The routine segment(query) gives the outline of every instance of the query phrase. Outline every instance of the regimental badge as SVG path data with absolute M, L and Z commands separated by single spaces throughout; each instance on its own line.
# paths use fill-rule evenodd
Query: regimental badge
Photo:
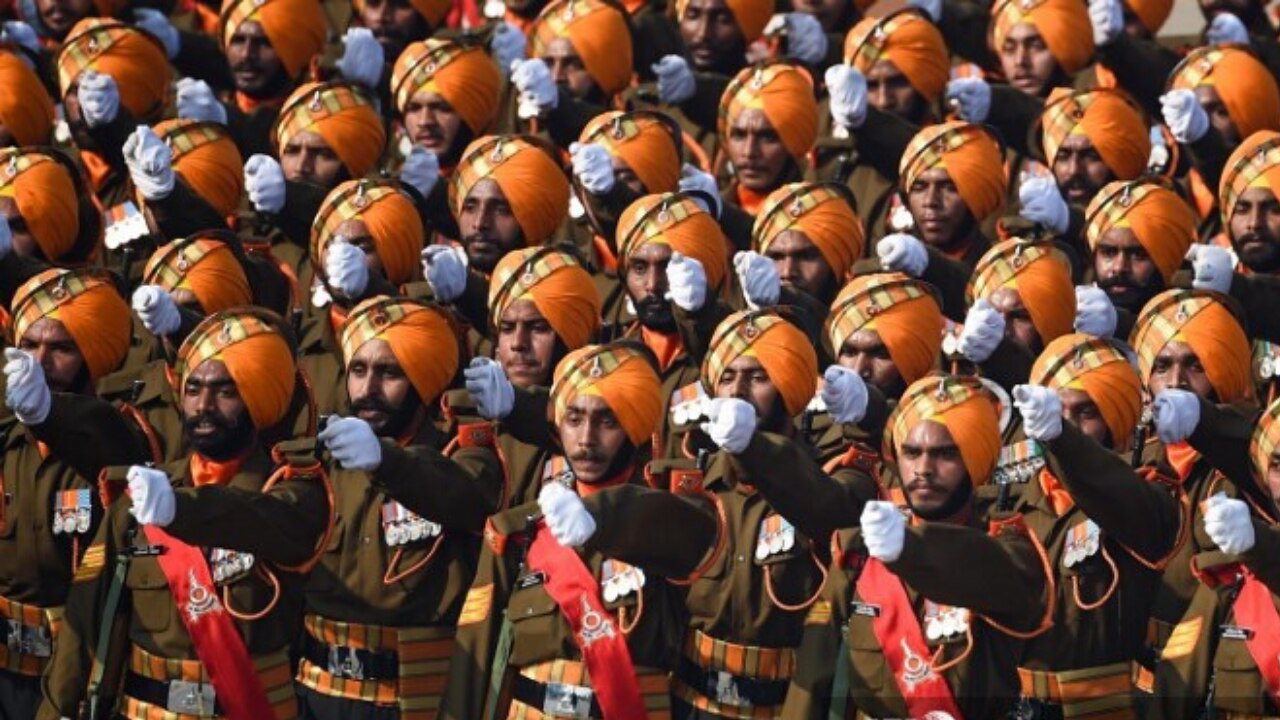
M 428 521 L 413 513 L 397 502 L 390 501 L 383 504 L 381 519 L 385 544 L 389 547 L 397 547 L 421 540 L 439 536 L 442 531 L 442 525 Z
M 216 585 L 221 586 L 228 585 L 242 579 L 249 574 L 255 564 L 255 557 L 249 553 L 219 548 L 215 548 L 211 551 L 209 561 L 213 578 Z
M 605 603 L 613 603 L 641 590 L 645 586 L 645 573 L 640 569 L 617 560 L 608 559 L 603 562 L 601 569 L 601 579 L 602 597 Z
M 216 594 L 201 583 L 197 577 L 194 569 L 190 569 L 188 580 L 188 595 L 184 609 L 190 623 L 197 623 L 205 614 L 221 612 L 223 607 Z
M 916 686 L 931 680 L 936 676 L 929 662 L 912 650 L 905 637 L 901 637 L 901 644 L 904 654 L 901 678 L 908 692 L 914 692 Z
M 993 476 L 993 482 L 998 485 L 1005 484 L 1024 484 L 1036 476 L 1047 465 L 1044 450 L 1035 440 L 1027 439 L 1020 442 L 1005 446 L 1001 451 Z
M 1101 532 L 1099 526 L 1090 519 L 1072 526 L 1066 539 L 1062 562 L 1064 567 L 1071 568 L 1097 553 L 1101 546 Z
M 579 633 L 580 646 L 584 651 L 595 642 L 602 639 L 613 639 L 616 635 L 613 622 L 602 613 L 591 607 L 586 595 L 581 595 L 581 629 Z
M 672 395 L 669 403 L 672 424 L 676 426 L 688 425 L 702 420 L 705 416 L 710 400 L 700 382 L 695 382 L 676 390 Z
M 787 552 L 794 548 L 796 541 L 796 531 L 794 526 L 779 514 L 773 513 L 766 516 L 759 529 L 757 542 L 755 550 L 755 557 L 757 561 L 763 561 L 772 556 Z
M 966 633 L 969 627 L 969 613 L 967 609 L 939 605 L 931 601 L 926 600 L 925 607 L 925 631 L 926 639 L 931 643 L 945 642 Z
M 90 530 L 92 507 L 92 495 L 90 489 L 60 491 L 56 494 L 52 523 L 52 534 L 57 535 L 86 534 Z

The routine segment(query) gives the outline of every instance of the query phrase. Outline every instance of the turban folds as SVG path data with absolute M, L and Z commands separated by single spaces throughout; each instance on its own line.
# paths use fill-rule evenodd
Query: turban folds
M 1157 357 L 1170 342 L 1186 343 L 1199 359 L 1220 403 L 1232 403 L 1252 396 L 1252 356 L 1250 343 L 1241 324 L 1228 308 L 1212 293 L 1174 289 L 1159 294 L 1144 307 L 1131 334 L 1130 343 L 1138 355 L 1139 368 L 1144 378 L 1149 380 Z
M 16 148 L 7 148 L 0 151 L 0 196 L 12 199 L 45 258 L 55 262 L 74 247 L 80 228 L 78 196 L 74 181 L 68 169 L 52 157 L 37 151 L 26 151 Z
M 403 114 L 411 99 L 420 93 L 431 92 L 440 95 L 461 117 L 473 134 L 481 133 L 494 121 L 501 92 L 502 79 L 496 64 L 482 47 L 464 45 L 451 41 L 432 38 L 427 40 L 411 43 L 395 62 L 391 79 L 392 92 L 398 111 Z
M 909 384 L 924 376 L 937 365 L 945 324 L 935 289 L 929 284 L 899 273 L 879 273 L 856 277 L 843 288 L 832 305 L 825 329 L 834 354 L 838 356 L 841 348 L 852 335 L 861 330 L 873 330 L 879 335 L 903 380 Z
M 110 76 L 115 80 L 123 106 L 138 120 L 158 114 L 165 102 L 171 77 L 168 56 L 158 40 L 144 32 L 122 23 L 101 18 L 85 18 L 76 24 L 68 35 L 56 57 L 60 91 L 65 96 L 84 70 L 93 70 Z
M 220 215 L 229 216 L 235 211 L 243 191 L 243 163 L 238 149 L 224 126 L 185 119 L 175 119 L 160 123 L 153 130 L 171 149 L 174 170 L 196 194 L 207 201 Z
M 1229 226 L 1236 201 L 1249 188 L 1267 188 L 1275 197 L 1280 197 L 1280 133 L 1273 130 L 1261 130 L 1247 137 L 1229 158 L 1223 170 L 1219 188 L 1219 203 L 1223 226 Z
M 108 276 L 85 270 L 48 269 L 27 280 L 18 290 L 13 298 L 14 337 L 15 343 L 23 337 L 31 326 L 41 319 L 48 318 L 61 322 L 73 339 L 84 359 L 91 381 L 95 381 L 117 369 L 124 359 L 129 348 L 132 328 L 130 309 Z
M 640 446 L 657 431 L 663 410 L 661 383 L 656 372 L 642 350 L 626 344 L 588 345 L 570 353 L 557 364 L 550 396 L 556 424 L 561 423 L 570 404 L 579 396 L 596 396 L 601 398 L 613 412 L 633 445 Z
M 602 300 L 591 276 L 571 254 L 546 247 L 515 250 L 505 255 L 495 267 L 490 283 L 489 310 L 492 324 L 497 327 L 507 307 L 518 300 L 531 300 L 569 350 L 584 347 L 598 329 L 602 310 Z
M 1197 238 L 1197 217 L 1189 205 L 1173 191 L 1155 183 L 1116 181 L 1105 186 L 1091 201 L 1086 212 L 1086 235 L 1091 251 L 1096 251 L 1100 239 L 1112 229 L 1130 229 L 1157 267 L 1166 285 L 1181 265 L 1189 247 Z
M 886 453 L 896 457 L 909 434 L 922 422 L 935 422 L 946 427 L 955 443 L 974 486 L 987 483 L 1000 453 L 1002 444 L 997 400 L 976 377 L 930 376 L 919 380 L 909 386 L 887 422 L 892 433 L 886 433 Z
M 810 183 L 796 183 L 783 186 L 769 195 L 755 221 L 753 231 L 753 243 L 761 254 L 766 254 L 771 244 L 784 232 L 800 232 L 817 247 L 838 281 L 850 273 L 854 262 L 862 256 L 864 238 L 862 225 L 842 190 L 833 185 Z
M 727 4 L 748 45 L 760 38 L 763 33 L 765 27 L 775 12 L 775 0 L 727 0 Z M 677 0 L 677 23 L 683 15 L 689 3 L 689 0 Z
M 620 216 L 616 235 L 618 239 L 620 266 L 625 266 L 631 256 L 647 243 L 667 244 L 672 250 L 697 260 L 705 270 L 708 287 L 714 290 L 720 289 L 728 271 L 728 245 L 718 222 L 690 197 L 676 193 L 645 195 L 631 204 Z
M 190 290 L 205 313 L 210 314 L 234 307 L 253 304 L 253 294 L 244 269 L 229 246 L 220 240 L 206 237 L 175 241 L 157 249 L 148 262 L 144 272 L 143 283 L 157 285 L 169 292 L 181 289 Z
M 1136 179 L 1145 170 L 1151 149 L 1149 133 L 1141 112 L 1127 97 L 1118 91 L 1096 90 L 1077 92 L 1064 88 L 1056 88 L 1051 93 L 1042 115 L 1043 145 L 1049 164 L 1053 163 L 1060 148 L 1068 137 L 1075 134 L 1083 134 L 1090 140 L 1107 166 L 1120 180 Z
M 43 144 L 48 141 L 54 122 L 54 106 L 38 76 L 15 52 L 0 51 L 0 122 L 12 135 L 18 146 Z
M 941 168 L 947 171 L 965 204 L 976 220 L 981 221 L 1003 205 L 1007 191 L 1007 180 L 1002 152 L 999 144 L 983 126 L 957 121 L 951 121 L 923 127 L 911 140 L 899 163 L 903 188 L 908 191 L 913 183 L 924 173 L 935 168 Z
M 1170 78 L 1171 89 L 1195 89 L 1202 86 L 1210 86 L 1215 88 L 1238 132 L 1240 138 L 1246 138 L 1260 130 L 1280 130 L 1280 89 L 1275 78 L 1266 66 L 1244 48 L 1231 46 L 1208 46 L 1195 49 L 1176 68 Z
M 486 136 L 471 143 L 467 148 L 451 180 L 450 201 L 455 217 L 459 216 L 466 199 L 476 184 L 484 180 L 493 180 L 501 190 L 523 232 L 526 245 L 539 245 L 548 240 L 567 216 L 570 191 L 568 181 L 560 164 L 540 145 L 518 136 Z
M 1265 485 L 1267 477 L 1272 465 L 1271 459 L 1280 440 L 1280 409 L 1280 399 L 1267 407 L 1257 421 L 1250 443 L 1250 456 L 1253 466 L 1255 477 Z
M 851 29 L 845 39 L 844 50 L 844 61 L 866 75 L 879 60 L 888 60 L 906 76 L 912 87 L 930 103 L 942 95 L 950 75 L 950 55 L 943 36 L 934 23 L 914 12 L 901 12 L 882 19 L 864 18 Z
M 1035 27 L 1065 73 L 1073 74 L 1081 70 L 1088 64 L 1094 53 L 1094 47 L 1092 26 L 1085 4 L 1076 0 L 1001 0 L 991 7 L 994 19 L 992 31 L 994 49 L 998 51 L 1009 33 L 1017 25 L 1025 23 Z
M 1032 368 L 1030 382 L 1056 390 L 1069 389 L 1085 392 L 1098 407 L 1110 432 L 1113 449 L 1127 448 L 1130 437 L 1138 422 L 1142 408 L 1142 386 L 1140 378 L 1126 356 L 1112 341 L 1078 333 L 1072 333 L 1058 338 L 1048 344 Z
M 530 57 L 543 57 L 553 41 L 559 38 L 566 38 L 580 57 L 587 72 L 600 88 L 608 95 L 616 94 L 627 87 L 632 77 L 632 36 L 626 15 L 620 6 L 606 3 L 601 0 L 554 0 L 543 9 L 530 31 Z
M 799 159 L 809 152 L 816 140 L 818 129 L 818 109 L 814 94 L 813 83 L 806 71 L 786 63 L 775 63 L 768 65 L 744 68 L 726 87 L 720 102 L 719 132 L 722 139 L 728 138 L 730 129 L 742 113 L 749 110 L 760 110 L 778 134 L 784 146 L 794 158 Z
M 771 312 L 743 311 L 730 315 L 715 329 L 702 369 L 702 383 L 712 394 L 723 372 L 737 359 L 745 356 L 757 359 L 780 394 L 788 414 L 794 416 L 802 412 L 817 390 L 817 357 L 811 341 L 802 330 L 780 316 Z
M 423 402 L 429 403 L 447 389 L 458 370 L 461 361 L 457 334 L 453 324 L 442 311 L 411 300 L 380 296 L 363 301 L 353 309 L 342 326 L 341 337 L 344 365 L 348 366 L 361 347 L 371 340 L 380 339 L 386 342 Z
M 416 206 L 394 181 L 351 180 L 343 183 L 330 192 L 320 207 L 312 226 L 312 257 L 320 264 L 333 238 L 343 234 L 340 227 L 349 220 L 364 223 L 389 281 L 398 286 L 410 281 L 417 267 L 424 240 L 423 222 Z
M 331 83 L 307 83 L 296 89 L 284 103 L 273 133 L 278 151 L 282 151 L 295 136 L 302 132 L 313 132 L 321 136 L 326 143 L 338 156 L 352 177 L 360 177 L 372 170 L 383 150 L 385 134 L 381 118 L 369 100 L 351 86 Z
M 650 193 L 670 192 L 677 190 L 681 169 L 680 146 L 670 124 L 655 113 L 609 111 L 596 116 L 588 123 L 581 136 L 581 143 L 599 143 L 613 156 L 623 160 Z
M 328 25 L 324 11 L 317 0 L 224 0 L 220 16 L 220 35 L 223 51 L 230 45 L 232 37 L 244 22 L 258 22 L 290 78 L 297 78 L 306 70 L 312 59 L 323 51 L 328 33 Z
M 1047 343 L 1060 336 L 1072 332 L 1076 308 L 1070 261 L 1062 251 L 1050 244 L 1038 244 L 1019 239 L 1012 239 L 992 247 L 980 260 L 974 270 L 968 290 L 968 300 L 971 305 L 975 299 L 989 298 L 1001 288 L 1011 288 L 1017 292 L 1043 342 Z
M 196 327 L 179 349 L 174 367 L 173 377 L 179 393 L 193 372 L 207 361 L 220 361 L 224 363 L 255 427 L 261 430 L 273 427 L 285 417 L 294 393 L 297 373 L 293 349 L 277 327 L 250 311 L 229 310 L 209 316 Z

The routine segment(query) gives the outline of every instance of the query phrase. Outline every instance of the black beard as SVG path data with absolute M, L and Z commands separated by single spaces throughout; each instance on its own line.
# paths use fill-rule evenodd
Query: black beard
M 1136 313 L 1140 312 L 1147 302 L 1164 288 L 1163 280 L 1158 272 L 1153 274 L 1149 281 L 1144 285 L 1139 285 L 1132 276 L 1122 274 L 1111 278 L 1097 280 L 1098 287 L 1108 293 L 1108 297 L 1117 307 Z M 1127 288 L 1130 292 L 1118 298 L 1111 294 L 1110 290 L 1117 287 Z
M 941 521 L 951 517 L 958 513 L 971 499 L 973 491 L 973 485 L 970 481 L 961 484 L 946 502 L 939 509 L 929 512 L 921 512 L 911 505 L 909 492 L 903 493 L 912 512 L 923 520 L 928 521 Z
M 676 326 L 671 304 L 667 301 L 654 295 L 649 295 L 637 301 L 633 299 L 636 316 L 642 326 L 659 332 L 668 333 L 674 331 Z
M 256 436 L 256 429 L 246 409 L 234 422 L 228 423 L 225 419 L 213 414 L 202 414 L 184 418 L 183 422 L 184 434 L 192 448 L 206 458 L 217 461 L 225 461 L 241 455 L 251 444 Z M 200 436 L 194 433 L 195 427 L 204 422 L 209 422 L 215 426 L 216 431 L 210 435 Z
M 396 439 L 406 432 L 412 424 L 417 412 L 422 406 L 422 401 L 416 390 L 411 387 L 409 393 L 399 407 L 392 406 L 381 398 L 367 397 L 352 401 L 350 405 L 351 414 L 356 415 L 362 411 L 378 411 L 384 413 L 387 419 L 379 424 L 371 426 L 379 437 Z

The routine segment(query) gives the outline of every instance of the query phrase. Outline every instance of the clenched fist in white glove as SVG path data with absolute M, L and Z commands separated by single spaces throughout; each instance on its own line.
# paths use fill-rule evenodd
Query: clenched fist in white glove
M 134 185 L 146 200 L 160 200 L 166 198 L 172 193 L 176 181 L 172 163 L 172 153 L 169 147 L 150 127 L 143 125 L 137 127 L 133 133 L 127 138 L 122 148 L 122 153 Z
M 524 33 L 510 23 L 501 20 L 497 26 L 490 42 L 490 55 L 504 74 L 509 72 L 514 63 L 526 58 L 527 39 Z
M 1003 340 L 1006 324 L 1004 316 L 984 297 L 976 301 L 968 311 L 958 341 L 959 351 L 973 363 L 985 363 Z
M 717 182 L 712 175 L 689 163 L 684 163 L 682 167 L 678 187 L 681 192 L 696 192 L 701 193 L 691 197 L 707 212 L 718 220 L 721 213 L 721 199 Z M 712 206 L 707 206 L 708 200 L 701 195 L 706 195 Z
M 176 304 L 169 292 L 156 285 L 141 285 L 134 291 L 131 302 L 133 309 L 146 329 L 158 338 L 178 332 L 181 324 L 181 316 Z
M 424 199 L 430 196 L 440 179 L 440 169 L 438 157 L 432 152 L 420 146 L 415 145 L 411 150 L 400 170 L 400 181 L 413 187 Z
M 745 450 L 756 430 L 757 420 L 755 409 L 749 402 L 736 398 L 714 398 L 705 405 L 705 412 L 709 420 L 702 422 L 699 427 L 716 445 L 732 454 L 738 454 Z
M 1166 389 L 1157 394 L 1152 407 L 1154 421 L 1158 437 L 1164 444 L 1173 444 L 1184 441 L 1193 434 L 1200 420 L 1200 399 L 1195 393 L 1177 389 Z
M 1243 501 L 1231 498 L 1220 492 L 1205 500 L 1204 515 L 1204 524 L 1206 533 L 1223 552 L 1234 554 L 1247 553 L 1255 544 L 1256 538 L 1249 506 Z
M 826 58 L 828 47 L 828 39 L 819 21 L 810 13 L 792 12 L 784 14 L 780 13 L 773 15 L 763 31 L 764 36 L 768 37 L 778 34 L 785 28 L 787 43 L 787 57 L 809 65 L 817 65 Z
M 1207 114 L 1198 101 L 1193 91 L 1188 89 L 1174 89 L 1160 96 L 1161 113 L 1165 123 L 1176 140 L 1180 143 L 1193 143 L 1201 139 L 1211 128 Z
M 882 238 L 876 245 L 876 252 L 882 266 L 886 271 L 901 272 L 916 278 L 920 277 L 928 267 L 929 259 L 926 247 L 922 242 L 913 236 L 901 233 L 893 233 Z
M 211 88 L 205 81 L 188 78 L 183 78 L 177 82 L 176 91 L 177 117 L 204 122 L 210 122 L 223 125 L 227 125 L 227 117 L 225 108 L 216 98 Z
M 158 10 L 150 8 L 134 8 L 133 13 L 136 26 L 157 38 L 164 47 L 167 56 L 171 61 L 179 54 L 181 47 L 181 37 L 179 32 L 164 13 Z
M 1027 436 L 1034 440 L 1048 442 L 1060 436 L 1062 432 L 1062 404 L 1056 390 L 1037 385 L 1020 384 L 1014 387 L 1013 392 L 1014 404 L 1023 419 L 1023 429 Z
M 612 190 L 616 182 L 616 178 L 611 155 L 605 147 L 597 143 L 579 143 L 575 142 L 570 145 L 570 151 L 573 173 L 584 189 L 595 195 L 604 195 Z
M 543 486 L 539 493 L 537 501 L 547 528 L 560 545 L 571 548 L 581 548 L 596 532 L 596 522 L 576 492 L 567 488 L 559 482 L 552 482 Z
M 511 66 L 511 80 L 519 92 L 517 113 L 520 119 L 525 120 L 538 117 L 558 107 L 558 90 L 547 64 L 542 59 L 527 59 L 514 61 Z
M 666 269 L 668 288 L 665 298 L 686 312 L 695 312 L 701 309 L 705 302 L 707 291 L 707 279 L 705 270 L 698 260 L 673 251 Z
M 329 244 L 325 252 L 324 265 L 329 286 L 338 293 L 350 299 L 360 298 L 368 287 L 369 271 L 366 262 L 366 255 L 363 250 L 343 240 L 335 240 Z
M 166 527 L 172 522 L 176 511 L 174 493 L 169 476 L 163 471 L 142 466 L 134 465 L 129 468 L 126 475 L 128 490 L 132 503 L 130 511 L 139 524 Z
M 1250 40 L 1247 28 L 1239 17 L 1231 13 L 1223 12 L 1215 16 L 1206 31 L 1206 42 L 1211 45 L 1234 44 L 1249 44 Z
M 829 92 L 829 109 L 834 123 L 847 131 L 859 129 L 866 121 L 868 97 L 866 78 L 860 71 L 846 64 L 840 63 L 828 67 L 824 74 L 824 79 Z
M 514 406 L 514 388 L 499 363 L 489 358 L 475 357 L 464 371 L 465 388 L 475 402 L 480 415 L 489 420 L 499 420 L 509 415 Z
M 1068 207 L 1053 177 L 1031 177 L 1022 182 L 1019 188 L 1020 216 L 1032 222 L 1037 223 L 1057 234 L 1065 233 L 1069 226 L 1069 212 Z
M 865 416 L 869 398 L 868 391 L 865 382 L 856 372 L 837 365 L 832 365 L 825 370 L 823 377 L 824 382 L 820 395 L 829 413 L 836 422 L 844 424 L 859 423 Z
M 900 557 L 904 546 L 906 525 L 904 516 L 892 503 L 883 501 L 871 501 L 865 504 L 860 519 L 860 525 L 864 542 L 870 556 L 886 563 L 892 563 Z
M 780 274 L 774 262 L 768 258 L 754 251 L 738 251 L 733 258 L 733 265 L 748 304 L 754 309 L 775 306 L 779 300 L 781 285 Z
M 345 80 L 376 90 L 381 79 L 385 60 L 384 50 L 369 28 L 349 28 L 343 37 L 344 51 L 342 56 L 335 64 Z
M 1088 0 L 1088 12 L 1092 27 L 1094 42 L 1099 47 L 1108 45 L 1116 40 L 1124 30 L 1124 21 L 1120 0 Z
M 662 103 L 670 105 L 679 105 L 692 98 L 696 93 L 696 80 L 686 60 L 678 55 L 666 55 L 650 67 L 657 78 L 659 99 Z
M 963 77 L 951 80 L 947 83 L 945 95 L 948 105 L 954 107 L 960 118 L 965 121 L 975 123 L 985 122 L 989 114 L 992 100 L 992 91 L 990 86 L 984 79 L 972 77 Z
M 1228 249 L 1212 245 L 1194 244 L 1189 249 L 1185 258 L 1192 262 L 1193 274 L 1192 286 L 1196 289 L 1216 291 L 1224 294 L 1229 293 L 1234 276 L 1235 260 Z
M 443 303 L 449 303 L 461 296 L 465 292 L 469 262 L 466 252 L 460 247 L 439 244 L 426 246 L 421 253 L 421 258 L 425 276 L 436 300 Z
M 327 448 L 334 459 L 345 469 L 369 472 L 375 471 L 380 465 L 382 458 L 382 449 L 380 441 L 369 423 L 357 417 L 332 419 L 317 435 L 317 439 Z
M 244 166 L 244 180 L 245 190 L 251 203 L 257 211 L 270 214 L 279 213 L 285 205 L 286 189 L 284 174 L 281 166 L 274 158 L 263 154 L 255 154 L 248 159 Z
M 1110 338 L 1114 336 L 1118 320 L 1116 309 L 1105 291 L 1095 286 L 1077 286 L 1075 290 L 1076 302 L 1076 314 L 1073 328 L 1078 332 L 1101 338 Z
M 84 121 L 91 128 L 107 125 L 115 119 L 118 114 L 120 106 L 120 97 L 118 87 L 114 79 L 110 75 L 87 69 L 80 75 L 77 96 Z
M 25 53 L 29 53 L 32 56 L 39 56 L 41 48 L 38 35 L 33 27 L 26 22 L 18 21 L 5 21 L 0 26 L 0 41 L 11 42 L 27 52 L 17 54 L 30 68 L 35 69 L 34 60 Z
M 6 378 L 5 401 L 7 405 L 23 425 L 38 425 L 46 420 L 51 408 L 51 393 L 42 367 L 31 354 L 16 348 L 6 348 L 4 352 L 6 363 L 3 369 Z

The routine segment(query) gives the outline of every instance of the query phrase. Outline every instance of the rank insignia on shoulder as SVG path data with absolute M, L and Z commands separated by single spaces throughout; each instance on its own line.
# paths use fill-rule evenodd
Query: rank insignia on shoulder
M 670 398 L 670 411 L 672 424 L 679 426 L 691 424 L 704 418 L 709 399 L 701 382 L 693 382 L 675 391 Z
M 601 566 L 601 579 L 602 599 L 607 603 L 613 603 L 641 590 L 644 586 L 646 580 L 644 572 L 640 569 L 617 560 L 606 559 Z
M 462 448 L 479 447 L 491 447 L 494 443 L 494 437 L 492 424 L 488 422 L 478 422 L 474 423 L 460 424 L 457 429 L 458 446 Z
M 1047 464 L 1043 448 L 1035 440 L 1028 439 L 1003 447 L 991 480 L 996 484 L 1024 484 L 1037 475 Z
M 1071 568 L 1097 553 L 1101 546 L 1101 531 L 1098 525 L 1090 519 L 1072 526 L 1066 539 L 1062 561 L 1064 567 Z
M 772 513 L 765 517 L 759 528 L 757 544 L 755 550 L 755 557 L 757 561 L 763 561 L 772 556 L 788 552 L 796 545 L 796 528 L 780 514 Z

